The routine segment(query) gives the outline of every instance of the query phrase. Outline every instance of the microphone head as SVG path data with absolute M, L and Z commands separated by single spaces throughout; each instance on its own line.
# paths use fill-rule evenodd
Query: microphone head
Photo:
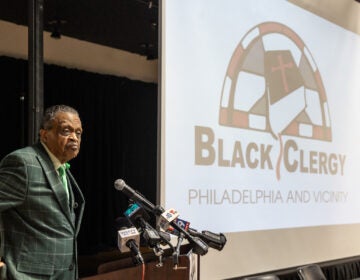
M 125 188 L 126 184 L 124 180 L 120 179 L 117 179 L 114 184 L 115 189 L 119 190 L 120 191 L 121 191 Z
M 150 217 L 148 213 L 141 207 L 136 203 L 134 203 L 124 212 L 124 216 L 134 225 L 139 228 L 139 227 L 143 227 L 146 225 L 143 225 L 143 221 L 145 222 L 150 220 Z
M 125 228 L 118 231 L 118 247 L 121 253 L 130 251 L 130 249 L 128 246 L 128 241 L 132 240 L 136 243 L 137 247 L 140 243 L 140 235 L 138 231 L 135 227 L 131 227 L 129 228 Z
M 133 226 L 129 220 L 125 217 L 119 217 L 115 219 L 115 226 L 117 230 L 120 230 L 131 227 Z

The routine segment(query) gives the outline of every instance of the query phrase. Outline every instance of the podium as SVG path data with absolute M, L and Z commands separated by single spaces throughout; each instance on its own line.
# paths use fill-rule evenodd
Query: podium
M 185 254 L 183 249 L 182 253 L 179 257 L 179 263 L 176 270 L 174 267 L 172 256 L 168 252 L 164 254 L 161 265 L 159 265 L 159 259 L 151 252 L 143 253 L 143 257 L 145 262 L 145 271 L 144 280 L 151 280 L 157 279 L 166 280 L 184 280 L 186 279 L 197 280 L 197 256 L 190 251 L 186 250 L 188 253 Z M 96 272 L 97 273 L 89 276 L 81 277 L 80 280 L 112 280 L 127 279 L 131 280 L 136 279 L 142 279 L 143 271 L 143 265 L 134 265 L 131 257 L 128 253 L 123 256 L 117 259 L 103 262 L 93 265 L 97 266 Z
M 179 264 L 177 269 L 174 269 L 172 259 L 168 258 L 164 260 L 162 266 L 158 266 L 158 261 L 155 260 L 145 263 L 145 275 L 144 279 L 147 280 L 161 279 L 164 280 L 175 280 L 196 279 L 195 272 L 191 270 L 192 264 L 192 256 L 182 255 L 179 258 Z M 128 280 L 137 279 L 142 279 L 142 265 L 124 268 L 119 268 L 115 270 L 108 272 L 104 272 L 106 267 L 110 268 L 116 266 L 112 263 L 105 263 L 98 267 L 103 273 L 79 279 L 82 280 L 109 280 L 130 279 Z

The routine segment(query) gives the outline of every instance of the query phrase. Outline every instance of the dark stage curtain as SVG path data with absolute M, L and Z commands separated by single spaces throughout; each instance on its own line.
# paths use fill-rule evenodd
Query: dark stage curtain
M 0 100 L 1 108 L 0 112 L 1 128 L 1 138 L 0 159 L 13 150 L 24 145 L 24 139 L 26 139 L 27 131 L 26 129 L 27 123 L 25 123 L 27 119 L 24 115 L 25 101 L 23 97 L 26 93 L 27 89 L 28 74 L 27 67 L 27 61 L 0 56 L 0 93 L 1 91 Z
M 71 171 L 77 180 L 84 194 L 86 201 L 84 217 L 79 237 L 79 254 L 92 254 L 116 247 L 116 236 L 115 219 L 121 216 L 128 205 L 128 200 L 121 192 L 114 190 L 114 181 L 119 178 L 125 179 L 126 183 L 136 189 L 155 204 L 156 200 L 157 148 L 157 85 L 152 83 L 146 83 L 108 75 L 103 75 L 51 65 L 44 65 L 44 108 L 56 104 L 66 104 L 76 108 L 79 112 L 83 125 L 84 132 L 79 156 L 71 161 Z M 26 114 L 27 108 L 19 98 L 27 89 L 27 61 L 5 57 L 0 57 L 1 85 L 2 92 L 1 96 L 2 104 L 1 117 L 3 124 L 0 157 L 23 145 L 23 133 L 26 139 L 26 130 L 27 122 L 22 128 L 22 114 Z

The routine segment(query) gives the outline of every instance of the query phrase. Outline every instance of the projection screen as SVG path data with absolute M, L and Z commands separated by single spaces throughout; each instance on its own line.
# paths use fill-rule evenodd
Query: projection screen
M 286 1 L 190 0 L 170 0 L 161 2 L 161 203 L 167 208 L 174 208 L 180 213 L 180 217 L 191 222 L 190 227 L 224 233 L 229 241 L 221 252 L 211 249 L 208 254 L 201 257 L 200 274 L 202 279 L 223 279 L 356 255 L 360 254 L 359 238 L 360 234 L 360 171 L 360 133 L 359 129 L 360 113 L 360 36 Z

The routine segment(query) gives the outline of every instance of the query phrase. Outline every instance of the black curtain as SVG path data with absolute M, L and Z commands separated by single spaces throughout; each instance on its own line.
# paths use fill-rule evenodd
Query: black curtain
M 72 106 L 78 110 L 82 121 L 84 132 L 79 156 L 71 161 L 71 171 L 77 180 L 84 194 L 86 202 L 84 217 L 78 240 L 80 255 L 91 254 L 116 247 L 116 235 L 115 218 L 122 216 L 128 205 L 128 199 L 120 192 L 114 190 L 114 180 L 121 178 L 155 204 L 156 200 L 157 148 L 157 85 L 108 75 L 103 75 L 51 65 L 44 65 L 44 108 L 56 104 L 64 104 Z M 27 61 L 5 57 L 0 57 L 0 71 L 2 79 L 2 103 L 5 110 L 1 110 L 1 118 L 4 124 L 2 134 L 3 144 L 0 153 L 1 158 L 8 153 L 23 145 L 23 133 L 26 137 L 26 118 L 27 104 L 19 98 L 27 89 Z
M 26 139 L 27 132 L 25 124 L 27 118 L 23 115 L 26 104 L 24 97 L 26 95 L 28 78 L 27 61 L 5 57 L 0 57 L 0 93 L 1 91 L 0 100 L 1 108 L 0 112 L 1 128 L 1 137 L 0 160 L 9 152 L 24 145 L 24 139 Z

